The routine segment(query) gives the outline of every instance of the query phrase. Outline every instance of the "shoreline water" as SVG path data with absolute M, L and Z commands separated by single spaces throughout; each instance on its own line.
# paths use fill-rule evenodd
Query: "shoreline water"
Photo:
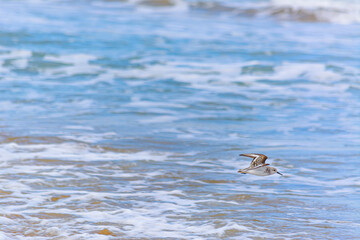
M 254 239 L 262 238 L 281 239 L 355 239 L 360 237 L 358 220 L 360 179 L 356 167 L 359 157 L 360 129 L 358 125 L 360 113 L 359 82 L 360 70 L 359 30 L 358 5 L 350 1 L 346 4 L 336 0 L 310 1 L 254 1 L 59 1 L 1 1 L 0 23 L 0 203 L 2 207 L 0 238 L 5 239 Z M 248 165 L 248 160 L 238 158 L 239 153 L 257 152 L 266 154 L 271 162 L 284 176 L 261 177 L 237 174 L 237 169 Z

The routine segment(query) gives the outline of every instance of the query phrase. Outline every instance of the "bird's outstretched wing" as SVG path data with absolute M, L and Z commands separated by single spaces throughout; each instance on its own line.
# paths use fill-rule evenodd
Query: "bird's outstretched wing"
M 251 168 L 259 166 L 265 165 L 265 160 L 266 162 L 267 157 L 266 155 L 260 154 L 250 153 L 252 154 L 240 154 L 240 156 L 244 156 L 253 158 L 252 163 L 251 161 L 250 168 Z

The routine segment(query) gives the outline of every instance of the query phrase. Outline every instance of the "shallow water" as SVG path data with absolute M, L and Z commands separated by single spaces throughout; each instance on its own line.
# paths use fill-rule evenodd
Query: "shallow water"
M 0 1 L 0 157 L 0 226 L 0 239 L 360 239 L 360 172 L 356 167 L 360 157 L 360 25 L 359 4 L 353 1 L 278 1 L 131 1 Z M 269 162 L 285 175 L 264 177 L 238 174 L 236 169 L 246 167 L 251 159 L 238 157 L 238 154 L 258 151 L 269 156 Z

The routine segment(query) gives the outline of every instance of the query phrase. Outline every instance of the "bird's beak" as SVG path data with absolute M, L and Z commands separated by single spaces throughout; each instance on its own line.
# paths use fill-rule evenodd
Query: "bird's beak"
M 276 172 L 279 174 L 283 176 L 284 175 L 279 172 Z

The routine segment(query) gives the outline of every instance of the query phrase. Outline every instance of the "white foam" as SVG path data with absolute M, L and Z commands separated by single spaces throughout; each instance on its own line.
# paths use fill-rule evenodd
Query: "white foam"
M 43 60 L 50 61 L 69 65 L 71 66 L 64 66 L 56 68 L 50 68 L 42 69 L 42 73 L 51 76 L 70 76 L 78 74 L 93 74 L 100 73 L 102 69 L 101 67 L 89 62 L 97 59 L 96 56 L 85 54 L 70 54 L 68 55 L 60 55 L 56 56 L 50 55 L 46 55 Z
M 30 105 L 25 103 L 16 103 L 9 101 L 1 101 L 0 104 L 0 110 L 5 111 L 12 112 L 20 111 L 23 113 L 29 113 L 34 114 L 34 113 L 43 111 L 44 109 L 43 107 L 34 105 Z
M 22 50 L 14 49 L 16 50 L 11 50 L 8 52 L 4 54 L 0 54 L 0 58 L 3 59 L 26 59 L 31 57 L 32 56 L 32 52 L 28 50 Z
M 89 63 L 89 61 L 95 60 L 98 59 L 94 56 L 86 54 L 73 54 L 69 55 L 57 55 L 59 56 L 51 55 L 46 55 L 44 58 L 44 60 L 57 62 L 66 64 L 70 64 L 77 65 L 77 64 L 81 65 L 85 65 Z
M 74 125 L 67 125 L 69 126 L 64 126 L 65 129 L 69 129 L 80 130 L 86 130 L 93 131 L 94 129 L 94 128 L 90 126 Z
M 149 65 L 142 69 L 129 69 L 118 73 L 120 77 L 126 78 L 147 79 L 169 79 L 190 84 L 192 88 L 200 89 L 214 92 L 243 94 L 251 98 L 255 97 L 253 91 L 261 91 L 266 90 L 266 97 L 291 96 L 298 95 L 297 91 L 301 91 L 299 94 L 309 96 L 317 96 L 321 93 L 322 96 L 332 96 L 340 94 L 346 94 L 347 89 L 352 86 L 351 83 L 343 80 L 351 78 L 355 80 L 356 76 L 360 74 L 358 70 L 350 67 L 344 67 L 338 64 L 331 64 L 339 69 L 335 70 L 322 63 L 296 62 L 285 62 L 274 65 L 267 62 L 250 62 L 222 64 L 218 63 L 172 62 L 167 63 L 159 65 Z M 296 82 L 293 83 L 294 88 L 290 87 L 286 83 L 285 85 L 262 82 L 263 80 L 278 81 L 290 81 L 304 79 L 311 82 L 311 84 Z M 152 103 L 142 101 L 134 99 L 135 101 L 127 106 L 136 106 L 140 107 L 153 106 L 163 107 L 167 103 L 160 104 L 156 102 Z M 249 72 L 242 73 L 244 67 L 252 67 L 259 65 L 263 65 L 274 70 L 270 71 L 263 71 L 259 70 L 253 73 Z M 185 101 L 172 102 L 168 107 L 181 107 L 186 106 Z M 242 86 L 236 84 L 241 83 L 246 84 L 246 89 Z M 245 99 L 238 102 L 244 101 L 244 104 L 248 104 Z M 252 106 L 258 102 L 251 101 Z M 271 91 L 268 90 L 271 85 Z M 303 92 L 301 89 L 307 89 Z M 186 104 L 190 101 L 187 99 Z
M 358 6 L 358 1 L 346 0 L 319 0 L 315 1 L 307 0 L 290 0 L 292 1 L 284 0 L 271 0 L 271 3 L 275 6 L 290 6 L 294 9 L 338 9 L 349 10 L 349 7 L 354 7 Z
M 3 225 L 8 224 L 14 224 L 15 222 L 15 221 L 6 217 L 4 217 L 0 216 L 0 224 L 5 224 Z
M 28 62 L 32 55 L 32 52 L 27 50 L 9 49 L 6 48 L 6 52 L 2 53 L 0 53 L 0 73 L 9 73 L 13 67 L 20 68 L 25 68 L 28 66 Z M 10 61 L 12 65 L 13 66 L 7 67 L 3 66 L 6 60 Z
M 60 234 L 61 230 L 57 227 L 52 227 L 48 228 L 45 232 L 46 234 L 52 236 L 56 236 Z
M 11 236 L 11 237 L 6 234 L 0 230 L 0 240 L 13 240 L 18 238 L 14 238 L 14 236 Z
M 73 132 L 72 135 L 62 135 L 63 138 L 71 140 L 74 140 L 87 143 L 96 143 L 103 140 L 113 139 L 117 137 L 117 134 L 114 132 L 97 133 L 93 133 L 85 132 L 87 133 L 79 132 L 80 133 Z M 81 130 L 92 130 L 94 129 L 83 127 L 85 128 L 70 128 L 68 129 Z
M 34 144 L 22 145 L 15 143 L 0 144 L 0 154 L 4 161 L 12 161 L 22 159 L 32 159 L 36 158 L 51 159 L 74 160 L 74 161 L 115 160 L 144 160 L 163 161 L 167 159 L 168 153 L 161 153 L 146 151 L 130 153 L 126 153 L 106 151 L 100 147 L 92 147 L 83 143 L 70 143 L 48 144 Z

